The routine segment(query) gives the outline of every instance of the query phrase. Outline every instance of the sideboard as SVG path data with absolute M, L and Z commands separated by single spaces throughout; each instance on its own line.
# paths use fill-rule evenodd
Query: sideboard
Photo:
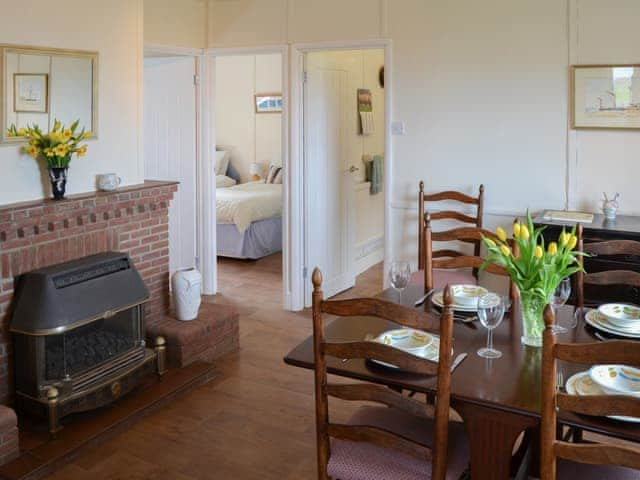
M 584 243 L 612 240 L 631 240 L 640 241 L 640 217 L 619 215 L 615 220 L 607 220 L 602 214 L 596 214 L 592 223 L 583 223 Z M 608 301 L 630 302 L 640 305 L 640 288 L 624 285 L 601 287 L 590 286 L 585 288 L 585 305 L 596 305 Z M 589 273 L 612 270 L 629 270 L 640 272 L 640 256 L 634 255 L 615 255 L 611 256 L 585 257 L 585 270 Z M 537 216 L 533 221 L 536 226 L 545 225 L 543 235 L 546 245 L 551 241 L 556 241 L 563 228 L 570 230 L 576 224 L 569 222 L 549 221 Z M 575 290 L 574 288 L 569 302 L 573 302 L 575 297 Z

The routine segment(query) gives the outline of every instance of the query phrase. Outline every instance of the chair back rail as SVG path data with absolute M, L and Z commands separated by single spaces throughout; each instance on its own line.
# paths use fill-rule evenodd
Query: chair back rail
M 440 347 L 438 363 L 432 362 L 380 343 L 364 341 L 338 343 L 328 342 L 324 338 L 323 317 L 325 313 L 347 317 L 368 315 L 391 320 L 405 327 L 424 329 L 434 326 L 433 315 L 421 312 L 383 300 L 369 298 L 332 301 L 324 300 L 321 288 L 322 276 L 319 270 L 315 269 L 312 276 L 313 286 L 313 309 L 316 421 L 318 478 L 327 480 L 327 467 L 330 457 L 330 437 L 369 443 L 401 452 L 431 462 L 433 479 L 444 480 L 446 474 L 452 350 L 453 315 L 451 309 L 452 298 L 448 286 L 445 292 L 445 305 L 439 320 Z M 339 358 L 358 358 L 373 359 L 393 364 L 412 373 L 437 376 L 437 398 L 435 406 L 423 404 L 381 386 L 366 383 L 352 384 L 328 384 L 327 379 L 327 356 Z M 433 448 L 429 448 L 397 434 L 377 427 L 335 424 L 330 422 L 328 411 L 328 396 L 347 400 L 371 402 L 397 408 L 418 418 L 434 418 Z
M 436 327 L 433 317 L 421 312 L 390 302 L 384 302 L 378 299 L 372 298 L 355 298 L 357 299 L 336 300 L 323 302 L 320 307 L 322 313 L 346 317 L 361 316 L 374 316 L 398 323 L 410 328 L 423 329 L 427 329 Z
M 366 384 L 342 384 L 338 385 L 327 385 L 327 391 L 328 395 L 339 399 L 354 401 L 366 401 L 381 404 L 398 409 L 420 418 L 430 419 L 434 417 L 435 413 L 435 408 L 431 405 L 425 404 L 404 396 L 388 388 L 376 385 Z
M 457 191 L 444 191 L 432 194 L 425 194 L 424 189 L 424 181 L 419 181 L 418 208 L 418 266 L 420 270 L 425 267 L 424 256 L 425 226 L 426 228 L 425 205 L 426 202 L 434 202 L 449 201 L 476 206 L 476 215 L 474 216 L 454 210 L 445 210 L 431 213 L 431 221 L 444 220 L 453 220 L 482 228 L 483 224 L 484 198 L 484 186 L 480 184 L 478 197 L 473 197 Z M 463 243 L 470 243 L 474 245 L 474 256 L 480 256 L 480 240 L 468 240 Z M 437 250 L 433 252 L 433 257 L 451 256 L 451 252 L 456 250 L 446 249 L 448 250 Z M 477 269 L 474 269 L 474 275 L 477 275 Z
M 583 463 L 626 467 L 640 469 L 640 448 L 633 446 L 620 446 L 604 442 L 596 444 L 567 443 L 557 440 L 557 408 L 580 414 L 603 416 L 624 414 L 625 415 L 640 416 L 640 398 L 629 396 L 579 396 L 560 393 L 556 385 L 558 360 L 579 364 L 620 363 L 640 367 L 640 352 L 634 342 L 621 340 L 593 343 L 574 344 L 558 343 L 552 328 L 554 321 L 554 314 L 551 306 L 547 305 L 544 312 L 545 329 L 543 333 L 542 374 L 542 415 L 540 441 L 540 452 L 541 456 L 540 473 L 541 480 L 555 480 L 557 458 Z
M 441 241 L 480 241 L 484 236 L 498 242 L 497 234 L 479 227 L 461 227 L 439 232 L 432 232 L 430 213 L 425 213 L 426 219 L 424 233 L 424 277 L 425 293 L 434 288 L 434 269 L 448 269 L 471 268 L 477 270 L 485 263 L 485 259 L 477 255 L 460 255 L 447 258 L 436 258 L 433 249 L 433 241 L 437 239 Z M 485 271 L 492 274 L 504 276 L 510 276 L 505 268 L 494 264 L 485 265 Z M 514 299 L 517 295 L 517 289 L 514 283 L 510 278 L 509 283 L 510 298 Z M 517 256 L 517 244 L 510 242 L 514 250 L 513 254 Z
M 584 307 L 584 291 L 585 285 L 607 286 L 610 285 L 624 285 L 636 287 L 640 287 L 640 273 L 629 270 L 610 270 L 592 273 L 578 272 L 575 277 L 577 306 Z M 585 243 L 583 236 L 583 228 L 582 224 L 578 224 L 576 230 L 576 234 L 578 238 L 578 250 L 594 256 L 604 255 L 606 256 L 619 255 L 636 256 L 640 255 L 640 242 L 631 240 L 614 240 L 598 242 Z M 584 259 L 581 255 L 578 259 L 580 264 L 584 266 Z

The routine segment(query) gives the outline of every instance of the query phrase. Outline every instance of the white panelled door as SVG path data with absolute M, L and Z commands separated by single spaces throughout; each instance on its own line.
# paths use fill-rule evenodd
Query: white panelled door
M 180 181 L 178 191 L 170 206 L 169 224 L 170 272 L 174 273 L 178 269 L 196 267 L 196 220 L 197 216 L 196 187 L 196 167 L 197 163 L 196 148 L 196 91 L 194 80 L 196 66 L 194 57 L 145 58 L 144 75 L 144 144 L 145 178 L 150 179 Z
M 349 171 L 348 147 L 346 138 L 347 122 L 354 117 L 348 113 L 356 107 L 355 92 L 349 91 L 349 72 L 325 63 L 321 55 L 307 53 L 306 58 L 306 74 L 304 106 L 305 194 L 306 205 L 305 212 L 306 262 L 308 274 L 305 280 L 305 305 L 310 306 L 312 289 L 310 277 L 314 267 L 319 267 L 324 275 L 323 290 L 327 298 L 355 286 L 355 257 L 354 253 L 355 223 L 355 192 L 353 184 L 353 177 Z

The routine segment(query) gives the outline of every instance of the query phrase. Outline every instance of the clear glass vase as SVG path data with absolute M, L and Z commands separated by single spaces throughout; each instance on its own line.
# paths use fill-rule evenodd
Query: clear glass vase
M 521 342 L 525 345 L 536 347 L 542 347 L 542 336 L 544 329 L 543 311 L 547 303 L 539 296 L 526 291 L 521 293 L 522 330 Z

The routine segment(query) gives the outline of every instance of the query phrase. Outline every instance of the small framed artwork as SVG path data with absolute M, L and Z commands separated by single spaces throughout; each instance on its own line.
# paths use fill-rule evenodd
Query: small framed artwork
M 640 129 L 640 64 L 630 65 L 585 65 L 573 66 L 571 71 L 572 123 L 572 129 Z
M 43 113 L 48 113 L 48 74 L 36 74 L 14 73 L 14 112 Z
M 255 109 L 256 113 L 281 113 L 283 105 L 281 93 L 267 93 L 265 94 L 256 94 L 254 98 L 255 98 Z

